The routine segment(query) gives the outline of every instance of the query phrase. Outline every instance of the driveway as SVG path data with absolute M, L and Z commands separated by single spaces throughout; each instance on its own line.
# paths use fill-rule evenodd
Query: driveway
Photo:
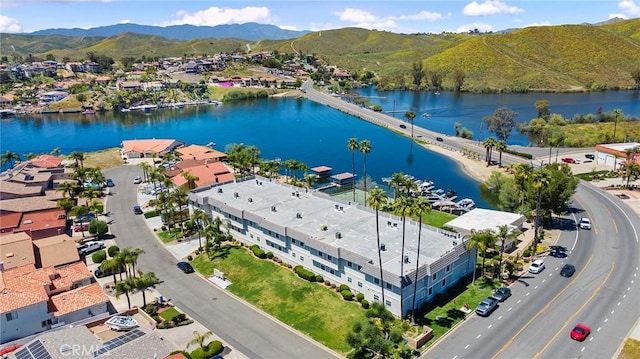
M 137 185 L 133 184 L 134 176 L 142 176 L 142 170 L 132 164 L 105 170 L 105 176 L 113 179 L 117 185 L 111 188 L 107 201 L 107 207 L 113 221 L 109 228 L 116 237 L 116 241 L 120 247 L 131 247 L 144 249 L 145 253 L 139 257 L 138 266 L 142 271 L 153 271 L 162 282 L 156 288 L 166 298 L 242 353 L 251 358 L 333 358 L 339 356 L 319 344 L 285 326 L 239 299 L 214 286 L 208 281 L 196 274 L 186 275 L 176 267 L 177 260 L 156 238 L 145 223 L 143 216 L 133 214 L 133 206 L 137 204 Z

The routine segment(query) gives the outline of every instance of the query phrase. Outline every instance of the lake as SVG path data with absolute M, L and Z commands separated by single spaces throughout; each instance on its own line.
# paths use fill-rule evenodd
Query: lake
M 387 188 L 380 179 L 396 172 L 403 172 L 421 179 L 431 179 L 439 188 L 457 190 L 459 198 L 472 197 L 478 205 L 486 207 L 486 202 L 481 198 L 479 184 L 465 175 L 455 161 L 421 148 L 407 138 L 341 112 L 303 99 L 275 98 L 215 106 L 186 107 L 182 109 L 157 110 L 148 114 L 134 113 L 110 113 L 91 115 L 74 114 L 60 115 L 22 115 L 16 118 L 1 120 L 0 152 L 10 150 L 23 156 L 28 153 L 47 153 L 57 147 L 65 154 L 75 151 L 92 151 L 120 146 L 124 139 L 174 138 L 193 144 L 217 143 L 216 149 L 225 151 L 227 146 L 234 143 L 253 145 L 260 149 L 262 159 L 297 159 L 312 167 L 323 165 L 332 167 L 334 173 L 351 172 L 351 153 L 347 149 L 348 138 L 369 139 L 372 144 L 372 150 L 367 157 L 367 173 L 381 188 Z M 419 113 L 428 112 L 430 117 L 416 117 L 416 125 L 449 134 L 453 134 L 453 123 L 458 122 L 476 133 L 482 118 L 492 114 L 497 107 L 508 107 L 518 113 L 518 120 L 535 116 L 534 102 L 541 98 L 548 99 L 553 113 L 565 108 L 567 117 L 601 105 L 606 112 L 618 107 L 628 115 L 640 116 L 640 106 L 635 92 L 619 92 L 586 94 L 455 95 L 450 93 L 435 95 L 430 93 L 378 92 L 373 89 L 362 89 L 363 93 L 374 97 L 371 102 L 380 101 L 386 111 L 395 102 L 397 109 L 411 109 Z M 361 177 L 363 167 L 362 154 L 356 153 L 356 173 Z M 515 133 L 513 144 L 527 144 L 526 137 Z

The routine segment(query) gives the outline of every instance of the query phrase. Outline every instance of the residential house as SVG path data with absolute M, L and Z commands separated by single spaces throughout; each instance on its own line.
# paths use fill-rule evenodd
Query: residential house
M 133 92 L 142 90 L 141 82 L 139 81 L 120 81 L 118 82 L 117 82 L 116 86 L 118 90 L 124 90 Z
M 150 157 L 154 154 L 158 156 L 161 156 L 166 153 L 173 151 L 177 148 L 185 145 L 184 142 L 173 139 L 147 139 L 143 140 L 124 140 L 122 143 L 122 154 L 127 158 L 137 158 Z
M 61 157 L 45 154 L 36 157 L 30 160 L 29 161 L 32 167 L 51 169 L 54 168 L 62 168 L 62 159 Z
M 1 96 L 0 97 L 0 108 L 4 108 L 4 109 L 13 107 L 14 97 L 14 93 L 7 93 Z
M 99 73 L 100 71 L 100 66 L 98 63 L 86 60 L 83 64 L 84 67 L 86 72 L 93 73 Z
M 112 78 L 109 76 L 97 76 L 94 80 L 97 85 L 105 86 L 109 84 L 111 82 Z
M 206 160 L 184 160 L 176 164 L 173 168 L 166 171 L 165 173 L 177 187 L 185 187 L 189 184 L 187 180 L 184 176 L 184 172 L 188 172 L 197 178 L 195 182 L 195 188 L 232 181 L 236 178 L 229 168 L 222 162 L 210 162 Z
M 69 93 L 62 91 L 48 91 L 50 92 L 46 92 L 39 95 L 40 99 L 40 101 L 44 104 L 48 104 L 56 102 L 61 100 L 67 97 Z
M 6 270 L 27 265 L 35 265 L 35 257 L 33 247 L 32 240 L 26 233 L 22 232 L 20 233 L 16 233 L 0 236 L 0 269 Z
M 86 72 L 84 64 L 79 62 L 68 62 L 65 64 L 65 68 L 70 71 L 73 72 Z
M 36 268 L 53 267 L 57 267 L 77 262 L 80 260 L 76 244 L 73 238 L 66 234 L 62 234 L 33 241 L 33 249 L 35 260 L 35 264 Z M 0 236 L 0 240 L 4 239 Z
M 218 217 L 230 223 L 231 234 L 240 241 L 249 245 L 256 245 L 293 265 L 300 265 L 337 285 L 347 284 L 353 293 L 362 293 L 369 302 L 381 301 L 381 285 L 385 288 L 385 305 L 394 315 L 405 316 L 411 311 L 414 298 L 414 283 L 417 283 L 415 304 L 418 309 L 472 273 L 475 266 L 475 248 L 469 255 L 459 234 L 423 224 L 420 232 L 418 223 L 408 219 L 406 226 L 402 226 L 402 218 L 386 213 L 379 213 L 380 249 L 377 244 L 376 227 L 378 219 L 374 210 L 349 203 L 334 200 L 321 193 L 280 183 L 271 179 L 256 176 L 242 181 L 236 181 L 197 189 L 189 194 L 190 207 L 199 208 L 213 218 Z M 378 258 L 379 252 L 382 256 L 382 267 L 384 282 L 381 282 Z M 401 252 L 402 238 L 406 238 L 405 251 Z M 419 257 L 417 243 L 418 233 L 421 233 Z
M 599 144 L 595 146 L 596 153 L 595 158 L 596 163 L 605 165 L 610 164 L 612 169 L 617 168 L 628 160 L 640 163 L 640 154 L 632 151 L 640 149 L 640 143 L 633 142 L 630 143 Z M 627 154 L 627 150 L 631 152 L 629 156 Z
M 218 151 L 206 146 L 196 145 L 190 145 L 184 147 L 178 148 L 175 150 L 180 156 L 183 160 L 191 159 L 196 160 L 208 160 L 209 163 L 221 161 L 227 158 L 226 153 Z
M 0 343 L 4 343 L 48 330 L 54 325 L 64 323 L 70 323 L 96 315 L 108 312 L 109 298 L 103 293 L 99 283 L 92 283 L 92 275 L 84 263 L 78 262 L 68 266 L 59 268 L 49 267 L 37 269 L 31 264 L 0 271 L 0 294 L 3 298 L 0 302 Z
M 470 211 L 461 215 L 446 223 L 446 226 L 453 229 L 463 237 L 468 236 L 475 231 L 490 230 L 497 234 L 498 226 L 507 225 L 510 231 L 518 230 L 522 230 L 522 226 L 526 221 L 526 217 L 520 214 L 480 208 L 475 208 Z M 504 247 L 506 252 L 510 252 L 515 249 L 516 243 L 511 239 L 506 242 Z
M 56 208 L 52 209 L 43 209 L 26 212 L 21 213 L 20 218 L 17 223 L 13 222 L 18 218 L 15 214 L 0 214 L 0 221 L 3 222 L 1 226 L 3 231 L 0 236 L 6 233 L 14 233 L 25 232 L 34 240 L 60 235 L 66 233 L 66 215 L 64 210 Z M 12 220 L 5 222 L 5 217 Z M 0 201 L 0 205 L 2 204 L 8 201 Z

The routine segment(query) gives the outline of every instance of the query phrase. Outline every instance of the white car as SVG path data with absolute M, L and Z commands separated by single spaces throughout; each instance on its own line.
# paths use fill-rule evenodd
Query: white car
M 544 263 L 542 259 L 538 259 L 531 263 L 528 270 L 530 273 L 537 274 L 541 272 L 545 267 Z
M 590 230 L 591 228 L 591 223 L 589 219 L 590 218 L 584 218 L 584 217 L 580 219 L 579 226 L 580 229 L 585 229 Z
M 138 176 L 134 178 L 133 182 L 134 184 L 138 184 L 142 183 L 142 178 L 139 176 Z

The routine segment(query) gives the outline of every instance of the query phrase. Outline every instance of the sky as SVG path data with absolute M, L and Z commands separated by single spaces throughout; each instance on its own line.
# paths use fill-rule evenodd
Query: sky
M 602 22 L 614 17 L 628 19 L 640 17 L 640 0 L 439 0 L 413 0 L 409 1 L 367 0 L 344 1 L 336 0 L 308 0 L 298 1 L 276 0 L 251 1 L 233 0 L 214 1 L 202 0 L 0 0 L 0 32 L 25 33 L 52 28 L 87 28 L 125 23 L 161 26 L 185 24 L 210 26 L 252 22 L 275 25 L 283 29 L 317 31 L 349 27 L 356 27 L 402 33 L 424 33 L 465 32 L 476 29 L 483 32 L 535 26 L 543 26 Z

